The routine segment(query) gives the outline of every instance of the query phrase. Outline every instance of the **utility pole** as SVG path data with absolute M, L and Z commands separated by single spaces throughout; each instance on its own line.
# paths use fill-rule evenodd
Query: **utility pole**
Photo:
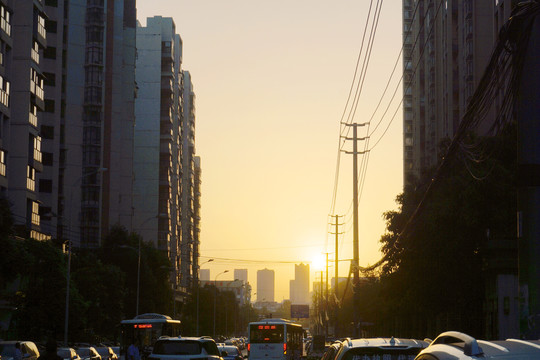
M 339 295 L 338 292 L 339 287 L 338 284 L 338 263 L 339 259 L 338 254 L 338 236 L 344 232 L 339 233 L 339 226 L 344 224 L 339 224 L 339 217 L 343 217 L 338 215 L 334 215 L 335 219 L 335 223 L 330 225 L 335 225 L 335 239 L 335 286 L 334 291 L 335 295 L 336 303 L 334 314 L 334 336 L 337 336 L 338 332 L 338 302 Z
M 328 320 L 329 300 L 329 290 L 328 277 L 329 273 L 328 266 L 328 257 L 329 253 L 325 253 L 326 257 L 326 270 L 325 291 L 325 318 L 324 316 L 325 324 L 325 337 L 328 337 Z
M 368 125 L 368 123 L 360 123 L 362 124 L 354 123 L 350 124 L 346 123 L 342 123 L 344 126 L 353 126 L 353 137 L 349 138 L 345 137 L 346 140 L 353 140 L 353 151 L 349 152 L 345 151 L 346 154 L 353 154 L 353 257 L 352 268 L 354 276 L 353 281 L 354 311 L 355 335 L 357 337 L 359 336 L 358 331 L 359 313 L 358 309 L 359 301 L 358 293 L 359 277 L 359 236 L 358 213 L 358 155 L 362 155 L 368 152 L 370 150 L 359 152 L 357 145 L 358 141 L 367 139 L 369 137 L 359 138 L 358 137 L 357 127 Z

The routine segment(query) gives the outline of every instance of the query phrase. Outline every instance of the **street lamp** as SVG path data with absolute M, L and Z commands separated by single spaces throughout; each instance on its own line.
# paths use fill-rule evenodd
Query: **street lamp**
M 229 270 L 226 270 L 216 275 L 214 282 L 215 289 L 214 304 L 214 308 L 213 327 L 213 337 L 215 340 L 216 334 L 216 307 L 217 289 L 217 279 L 219 275 L 229 272 Z
M 67 240 L 68 256 L 67 276 L 66 295 L 64 336 L 64 344 L 67 348 L 68 344 L 68 335 L 69 313 L 69 306 L 70 284 L 70 275 L 71 259 L 72 247 L 73 243 L 71 239 Z M 71 231 L 72 205 L 73 193 L 73 189 L 77 183 L 87 176 L 93 175 L 107 170 L 107 168 L 100 168 L 95 171 L 90 172 L 82 175 L 72 184 L 70 189 L 69 210 L 68 233 L 71 238 L 71 234 L 72 235 Z
M 137 278 L 137 284 L 136 305 L 136 316 L 140 315 L 139 314 L 139 310 L 140 288 L 140 280 L 141 258 L 141 249 L 142 235 L 139 234 L 138 249 L 138 257 Z M 158 217 L 158 215 L 153 216 L 148 218 L 139 225 L 140 229 L 144 225 L 149 221 Z
M 196 306 L 197 304 L 196 313 L 196 335 L 199 336 L 199 302 L 200 282 L 198 278 L 197 280 L 197 299 Z M 200 269 L 202 265 L 214 261 L 214 259 L 210 259 L 200 264 L 198 267 Z

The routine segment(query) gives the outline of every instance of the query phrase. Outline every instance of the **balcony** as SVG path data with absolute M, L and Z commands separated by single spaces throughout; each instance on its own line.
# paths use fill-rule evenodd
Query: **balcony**
M 30 112 L 29 115 L 29 123 L 33 126 L 37 128 L 38 120 L 38 116 Z
M 171 94 L 173 91 L 173 83 L 172 78 L 164 77 L 162 77 L 161 82 L 161 88 L 162 94 Z

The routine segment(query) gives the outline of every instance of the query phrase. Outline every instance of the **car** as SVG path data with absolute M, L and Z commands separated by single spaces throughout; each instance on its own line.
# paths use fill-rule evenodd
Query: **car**
M 231 345 L 225 345 L 223 346 L 218 346 L 221 356 L 224 360 L 243 360 L 243 356 L 241 351 L 237 346 Z
M 198 359 L 213 360 L 222 360 L 217 346 L 215 342 L 212 338 L 206 336 L 200 337 L 183 337 L 180 336 L 176 337 L 160 338 L 154 345 L 151 353 L 148 357 L 148 360 L 194 360 Z
M 441 334 L 426 348 L 419 353 L 415 360 L 474 360 L 478 359 L 487 360 L 527 360 L 540 359 L 540 340 L 525 340 L 511 339 L 495 341 L 486 341 L 478 340 L 467 334 L 455 331 L 449 331 Z
M 100 355 L 102 359 L 103 360 L 118 360 L 118 357 L 111 347 L 101 346 L 99 347 L 95 347 L 96 350 Z
M 90 346 L 83 346 L 85 347 L 80 347 L 76 348 L 76 353 L 80 356 L 81 360 L 102 360 L 101 356 L 94 347 Z
M 428 347 L 430 341 L 424 340 L 420 340 L 401 338 L 367 338 L 353 339 L 347 338 L 336 341 L 327 347 L 321 360 L 354 360 L 359 359 L 366 360 L 385 359 L 387 358 L 405 360 L 413 360 L 418 354 L 422 350 Z
M 59 356 L 65 360 L 81 360 L 80 356 L 79 356 L 75 350 L 75 349 L 68 347 L 62 347 L 57 349 L 57 355 Z
M 0 356 L 2 360 L 13 360 L 15 356 L 15 345 L 17 342 L 20 343 L 20 348 L 23 356 L 23 360 L 36 360 L 40 355 L 39 351 L 35 343 L 31 341 L 0 341 Z

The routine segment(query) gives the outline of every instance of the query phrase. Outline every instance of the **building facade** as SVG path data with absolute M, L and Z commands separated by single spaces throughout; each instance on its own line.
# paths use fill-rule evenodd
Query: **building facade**
M 183 71 L 184 84 L 183 91 L 184 103 L 182 120 L 183 130 L 181 138 L 181 143 L 183 155 L 182 162 L 182 182 L 181 221 L 182 225 L 181 258 L 181 275 L 180 282 L 182 286 L 189 287 L 195 281 L 198 265 L 198 255 L 195 251 L 196 249 L 198 254 L 198 244 L 195 240 L 197 230 L 195 227 L 196 195 L 195 170 L 196 172 L 195 153 L 195 95 L 191 78 L 191 74 L 187 71 Z
M 147 19 L 146 27 L 137 26 L 137 56 L 136 77 L 138 89 L 135 111 L 136 115 L 134 157 L 134 230 L 142 236 L 144 240 L 152 242 L 156 248 L 167 253 L 172 265 L 171 280 L 175 289 L 181 287 L 178 280 L 181 276 L 181 254 L 180 250 L 181 236 L 180 211 L 182 164 L 182 148 L 181 144 L 182 124 L 182 99 L 181 40 L 176 31 L 173 19 L 156 16 Z
M 134 77 L 135 55 L 135 0 L 16 0 L 1 0 L 1 19 L 0 44 L 0 113 L 0 191 L 10 200 L 20 236 L 41 240 L 56 238 L 62 241 L 71 241 L 74 246 L 94 248 L 98 246 L 113 224 L 120 224 L 130 230 L 132 211 L 131 194 L 133 133 L 135 84 Z
M 449 0 L 445 1 L 425 0 L 403 0 L 403 110 L 404 184 L 411 184 L 432 169 L 444 153 L 445 149 L 441 142 L 452 139 L 464 115 L 469 102 L 488 62 L 501 25 L 510 13 L 511 1 L 474 0 Z
M 246 269 L 234 269 L 234 277 L 235 281 L 237 279 L 246 283 L 248 282 L 248 270 Z
M 135 0 L 71 0 L 62 2 L 68 30 L 64 35 L 67 42 L 66 54 L 57 54 L 58 60 L 65 61 L 65 68 L 56 78 L 65 79 L 65 97 L 59 103 L 60 108 L 59 191 L 58 207 L 62 237 L 71 239 L 76 247 L 97 248 L 112 226 L 118 224 L 131 231 L 132 227 L 133 132 L 134 126 L 135 74 L 135 35 L 136 19 Z
M 257 271 L 257 302 L 274 302 L 275 290 L 275 275 L 274 270 L 270 270 L 265 268 L 265 269 Z
M 45 110 L 44 95 L 44 79 L 42 65 L 42 55 L 47 45 L 44 7 L 42 1 L 17 1 L 0 1 L 0 150 L 0 192 L 9 199 L 12 205 L 11 209 L 20 236 L 30 236 L 37 239 L 48 239 L 55 229 L 43 229 L 40 213 L 39 183 L 40 175 L 43 171 L 40 128 L 41 122 L 41 112 Z
M 309 283 L 309 264 L 295 264 L 295 279 L 290 281 L 290 296 L 291 304 L 304 304 L 302 305 L 310 304 Z
M 446 147 L 453 138 L 489 61 L 501 27 L 505 24 L 517 2 L 510 0 L 403 0 L 403 119 L 404 185 L 417 185 L 418 179 L 430 174 L 446 151 Z M 517 264 L 513 263 L 517 240 L 509 242 L 501 239 L 490 239 L 485 249 L 489 262 L 498 265 L 485 268 L 485 302 L 483 315 L 486 320 L 484 338 L 519 337 L 518 310 Z M 487 135 L 487 128 L 478 128 L 479 135 Z M 487 115 L 495 119 L 495 108 Z

